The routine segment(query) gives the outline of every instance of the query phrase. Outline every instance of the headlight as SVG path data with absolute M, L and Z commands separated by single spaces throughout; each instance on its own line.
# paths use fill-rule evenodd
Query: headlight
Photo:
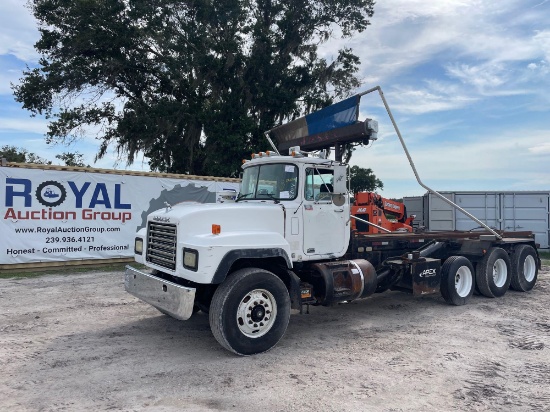
M 191 249 L 187 248 L 183 248 L 183 266 L 187 269 L 195 271 L 197 271 L 198 267 L 198 251 Z
M 135 240 L 134 252 L 135 254 L 139 254 L 141 255 L 143 251 L 143 239 L 141 238 L 136 237 Z

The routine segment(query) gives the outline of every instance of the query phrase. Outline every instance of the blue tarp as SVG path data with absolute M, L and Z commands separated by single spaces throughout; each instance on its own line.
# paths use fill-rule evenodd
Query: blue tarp
M 347 99 L 305 116 L 308 128 L 308 134 L 310 135 L 325 132 L 333 129 L 350 125 L 354 123 L 358 120 L 358 108 L 360 97 L 358 96 L 354 96 Z
M 339 128 L 351 125 L 357 122 L 360 97 L 361 96 L 357 95 L 290 122 L 272 129 L 271 132 L 280 144 L 284 142 L 288 142 L 308 136 L 322 133 Z

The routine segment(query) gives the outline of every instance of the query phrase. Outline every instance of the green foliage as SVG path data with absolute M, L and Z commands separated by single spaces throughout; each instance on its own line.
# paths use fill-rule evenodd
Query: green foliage
M 14 146 L 4 145 L 0 150 L 0 158 L 5 158 L 9 162 L 25 163 L 46 164 L 51 164 L 52 162 L 37 155 L 35 153 L 29 152 L 25 149 Z
M 376 189 L 383 189 L 383 185 L 382 181 L 378 179 L 370 168 L 362 168 L 358 166 L 352 166 L 350 169 L 350 186 L 352 193 L 355 193 L 363 191 L 376 191 Z
M 66 166 L 85 167 L 90 167 L 90 165 L 86 165 L 83 160 L 83 154 L 76 152 L 74 153 L 64 152 L 60 155 L 56 155 L 55 157 L 60 160 L 63 161 Z
M 130 164 L 141 151 L 150 159 L 151 169 L 159 171 L 227 176 L 238 176 L 241 158 L 266 147 L 263 132 L 285 121 L 326 106 L 345 97 L 361 83 L 356 76 L 360 61 L 349 48 L 340 49 L 331 60 L 318 56 L 318 46 L 336 34 L 346 38 L 366 29 L 373 14 L 374 0 L 237 0 L 184 2 L 173 0 L 30 0 L 32 12 L 39 23 L 41 37 L 35 47 L 42 57 L 37 68 L 27 68 L 20 85 L 14 87 L 15 99 L 34 115 L 43 113 L 50 121 L 46 138 L 48 142 L 68 143 L 90 130 L 96 130 L 101 145 L 97 157 L 102 158 L 111 144 Z
M 0 158 L 5 158 L 8 162 L 27 163 L 42 164 L 51 165 L 53 162 L 39 156 L 34 153 L 30 152 L 26 149 L 13 146 L 6 145 L 0 148 Z M 73 153 L 65 152 L 60 155 L 55 155 L 56 159 L 63 161 L 66 166 L 86 167 L 90 167 L 90 165 L 85 165 L 82 154 L 78 152 Z
M 0 150 L 0 158 L 5 158 L 9 162 L 26 163 L 26 158 L 27 150 L 13 146 L 4 145 Z

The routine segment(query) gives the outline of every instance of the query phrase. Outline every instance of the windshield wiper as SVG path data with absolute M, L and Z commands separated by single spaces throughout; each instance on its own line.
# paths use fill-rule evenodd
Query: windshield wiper
M 236 199 L 235 202 L 239 202 L 237 201 L 241 200 L 247 196 L 251 195 L 253 193 L 248 193 L 244 194 L 239 194 Z
M 265 195 L 269 197 L 269 198 L 275 202 L 275 204 L 279 204 L 280 202 L 280 200 L 279 199 L 274 197 L 274 195 L 270 193 L 266 193 Z

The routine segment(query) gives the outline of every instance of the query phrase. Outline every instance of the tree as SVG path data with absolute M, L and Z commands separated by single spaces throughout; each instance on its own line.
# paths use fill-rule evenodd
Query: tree
M 60 155 L 56 155 L 55 157 L 60 160 L 63 161 L 66 166 L 85 167 L 91 167 L 90 165 L 86 165 L 84 162 L 83 158 L 83 154 L 82 154 L 78 152 L 72 153 L 68 152 L 64 152 Z
M 362 168 L 356 165 L 351 167 L 350 172 L 350 186 L 352 193 L 356 193 L 362 191 L 374 191 L 378 188 L 379 189 L 383 189 L 383 185 L 382 181 L 378 179 L 370 168 Z
M 51 164 L 52 162 L 37 155 L 35 153 L 29 152 L 25 149 L 14 146 L 4 145 L 0 150 L 0 159 L 5 158 L 9 162 L 25 163 L 44 164 Z
M 14 87 L 15 98 L 33 115 L 44 114 L 50 121 L 46 141 L 69 143 L 93 127 L 101 144 L 97 156 L 103 157 L 111 143 L 130 164 L 141 151 L 148 157 L 153 170 L 183 173 L 237 176 L 242 157 L 267 146 L 262 133 L 284 121 L 326 106 L 349 95 L 360 83 L 356 75 L 360 61 L 349 48 L 342 48 L 330 61 L 318 55 L 318 47 L 337 33 L 345 38 L 366 29 L 373 14 L 374 0 L 202 0 L 191 2 L 172 0 L 31 0 L 31 10 L 38 22 L 41 37 L 34 47 L 42 55 L 37 68 L 27 68 L 20 85 Z
M 27 150 L 13 146 L 4 145 L 0 150 L 0 158 L 5 158 L 9 162 L 26 163 L 26 158 Z

